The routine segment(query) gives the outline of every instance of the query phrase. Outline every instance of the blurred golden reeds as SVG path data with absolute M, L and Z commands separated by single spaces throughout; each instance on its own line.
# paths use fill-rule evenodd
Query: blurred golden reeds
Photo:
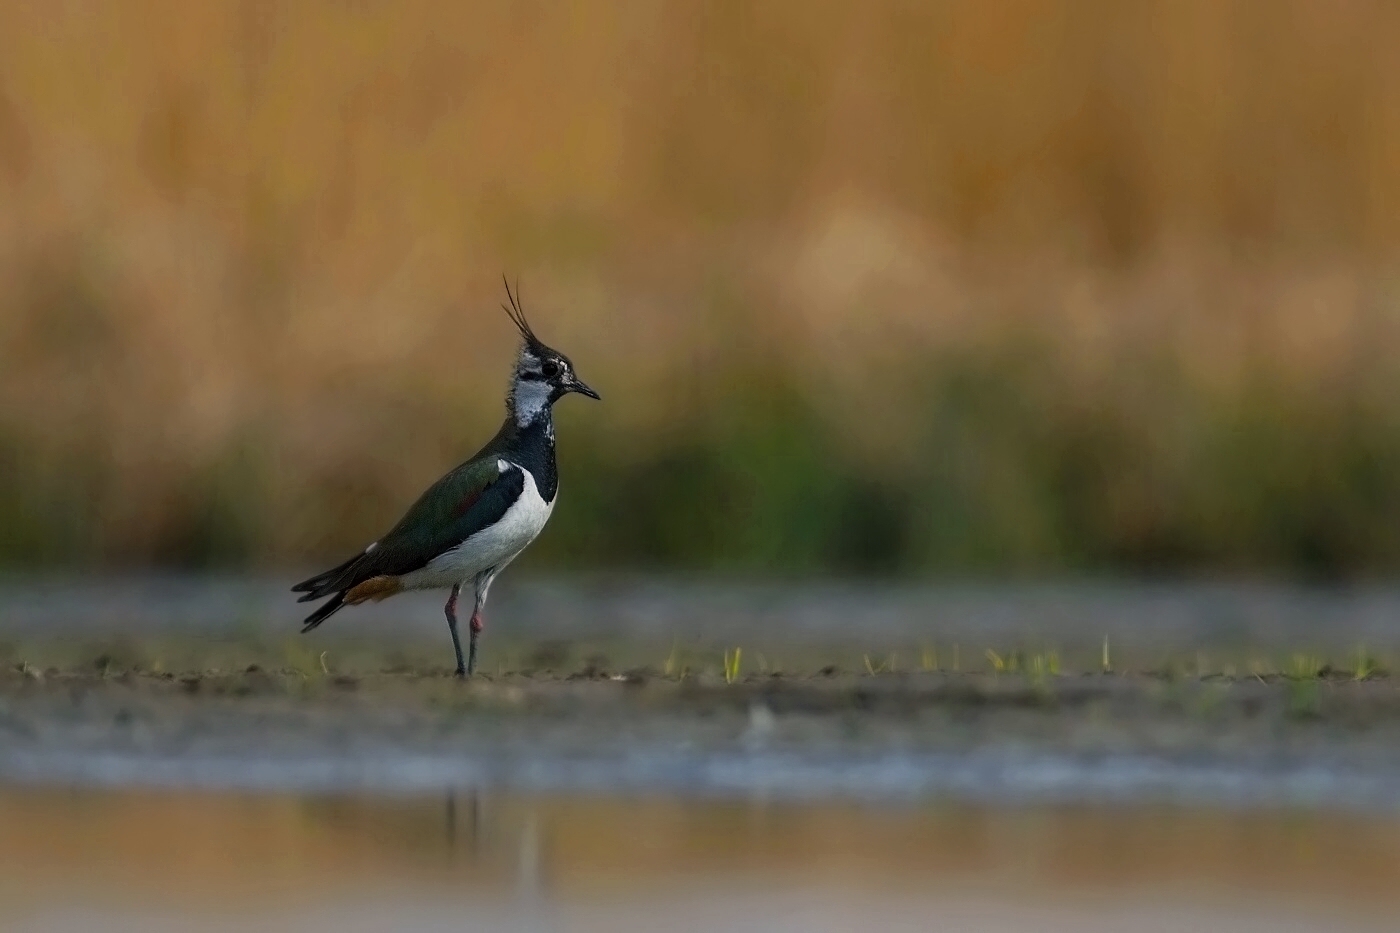
M 423 485 L 485 438 L 498 418 L 512 332 L 496 307 L 502 270 L 521 275 L 534 323 L 606 396 L 597 408 L 571 399 L 560 421 L 565 499 L 534 560 L 590 566 L 645 563 L 748 571 L 1223 568 L 1342 573 L 1400 569 L 1400 314 L 1400 7 L 1380 0 L 801 2 L 522 2 L 215 0 L 71 4 L 0 1 L 0 560 L 13 564 L 282 563 L 330 556 L 380 531 Z

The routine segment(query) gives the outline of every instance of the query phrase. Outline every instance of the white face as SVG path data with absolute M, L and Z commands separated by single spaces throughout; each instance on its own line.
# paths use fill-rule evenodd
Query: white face
M 560 374 L 559 363 L 554 359 L 542 360 L 527 347 L 522 349 L 516 366 L 510 399 L 511 410 L 518 425 L 523 426 L 532 422 L 548 408 L 555 386 L 551 373 L 556 377 Z
M 549 405 L 552 388 L 548 383 L 541 381 L 529 381 L 517 379 L 511 398 L 512 410 L 518 424 L 523 426 L 535 420 Z

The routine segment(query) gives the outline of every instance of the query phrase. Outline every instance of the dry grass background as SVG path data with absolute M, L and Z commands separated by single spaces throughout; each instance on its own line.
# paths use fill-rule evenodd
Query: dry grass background
M 606 402 L 567 401 L 561 414 L 564 502 L 533 560 L 568 565 L 658 564 L 749 571 L 1167 569 L 1387 572 L 1400 568 L 1400 314 L 1400 8 L 1383 0 L 879 2 L 376 2 L 372 0 L 142 0 L 87 4 L 0 1 L 0 560 L 24 564 L 252 563 L 280 567 L 363 545 L 442 469 L 471 452 L 496 424 L 512 335 L 496 306 L 502 270 L 520 275 L 537 329 L 571 354 Z

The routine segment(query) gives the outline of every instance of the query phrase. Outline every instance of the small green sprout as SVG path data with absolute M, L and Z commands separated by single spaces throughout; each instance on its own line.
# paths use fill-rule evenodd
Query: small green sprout
M 1358 682 L 1366 680 L 1376 675 L 1379 668 L 1378 659 L 1363 646 L 1359 646 L 1354 654 L 1353 659 L 1353 679 Z
M 1322 659 L 1314 655 L 1299 653 L 1295 653 L 1291 656 L 1286 675 L 1292 680 L 1317 680 L 1324 666 Z
M 1101 673 L 1106 674 L 1110 674 L 1114 671 L 1111 662 L 1109 636 L 1105 634 L 1102 645 L 1101 664 Z
M 925 672 L 939 671 L 939 660 L 935 644 L 922 647 L 921 656 L 921 669 Z
M 323 671 L 324 663 L 311 651 L 304 647 L 304 642 L 292 639 L 288 639 L 283 642 L 283 655 L 284 669 L 288 669 L 306 679 L 312 678 Z
M 724 653 L 723 666 L 724 664 L 724 675 L 726 684 L 732 684 L 739 679 L 741 667 L 741 657 L 742 649 L 737 647 L 731 652 L 727 650 Z
M 1039 685 L 1044 683 L 1047 673 L 1047 665 L 1045 657 L 1038 653 L 1030 658 L 1029 672 L 1032 683 Z

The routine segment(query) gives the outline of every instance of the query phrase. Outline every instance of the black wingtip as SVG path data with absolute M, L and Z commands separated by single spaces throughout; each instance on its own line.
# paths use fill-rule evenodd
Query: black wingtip
M 298 601 L 306 601 L 310 599 L 318 599 L 338 589 L 343 589 L 345 585 L 336 585 L 337 579 L 346 573 L 364 554 L 356 554 L 335 567 L 292 586 L 291 591 L 297 593 L 307 593 L 312 594 Z
M 336 594 L 329 600 L 308 616 L 304 621 L 301 633 L 306 633 L 316 628 L 328 618 L 344 607 L 345 594 L 341 592 Z

